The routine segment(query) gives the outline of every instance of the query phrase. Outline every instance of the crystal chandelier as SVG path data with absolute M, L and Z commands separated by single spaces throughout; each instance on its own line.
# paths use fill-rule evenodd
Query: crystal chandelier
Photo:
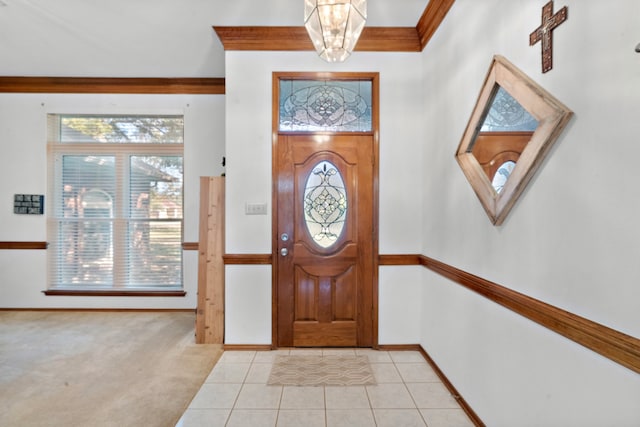
M 326 62 L 342 62 L 350 56 L 366 23 L 366 0 L 305 0 L 305 26 L 317 52 Z

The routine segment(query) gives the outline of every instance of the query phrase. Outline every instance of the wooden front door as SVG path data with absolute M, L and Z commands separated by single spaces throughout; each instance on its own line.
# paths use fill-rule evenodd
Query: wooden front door
M 375 335 L 374 291 L 375 269 L 374 251 L 377 247 L 375 232 L 374 166 L 375 162 L 374 137 L 370 134 L 321 134 L 290 135 L 280 134 L 277 139 L 274 162 L 276 178 L 274 237 L 274 285 L 277 324 L 275 332 L 277 346 L 309 347 L 313 346 L 350 347 L 369 347 L 374 345 Z

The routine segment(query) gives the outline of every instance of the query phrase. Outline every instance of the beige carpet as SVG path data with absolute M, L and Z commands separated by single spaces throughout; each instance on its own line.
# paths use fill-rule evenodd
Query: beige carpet
M 337 386 L 370 385 L 376 384 L 367 356 L 281 356 L 276 357 L 268 382 L 269 385 L 317 386 Z
M 119 426 L 173 427 L 199 389 L 222 352 L 220 346 L 194 345 L 194 330 L 195 314 L 182 312 L 26 312 L 0 311 L 0 427 L 72 426 L 93 427 Z

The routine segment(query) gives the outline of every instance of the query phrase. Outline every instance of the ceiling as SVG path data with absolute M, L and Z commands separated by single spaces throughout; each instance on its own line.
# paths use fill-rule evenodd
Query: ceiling
M 224 77 L 224 50 L 211 26 L 302 26 L 304 0 L 29 0 L 0 0 L 0 76 L 120 77 Z M 367 26 L 392 27 L 415 27 L 430 0 L 369 0 Z

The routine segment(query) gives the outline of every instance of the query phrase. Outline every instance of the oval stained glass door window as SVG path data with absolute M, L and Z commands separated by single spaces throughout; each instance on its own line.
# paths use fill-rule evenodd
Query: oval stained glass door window
M 506 161 L 499 167 L 494 176 L 492 181 L 492 185 L 497 194 L 501 193 L 501 192 L 509 177 L 516 165 L 516 163 L 512 161 Z
M 344 230 L 347 211 L 347 196 L 343 179 L 335 165 L 328 161 L 321 161 L 312 170 L 305 184 L 304 197 L 304 215 L 306 227 L 314 241 L 323 248 L 329 248 L 338 240 Z

